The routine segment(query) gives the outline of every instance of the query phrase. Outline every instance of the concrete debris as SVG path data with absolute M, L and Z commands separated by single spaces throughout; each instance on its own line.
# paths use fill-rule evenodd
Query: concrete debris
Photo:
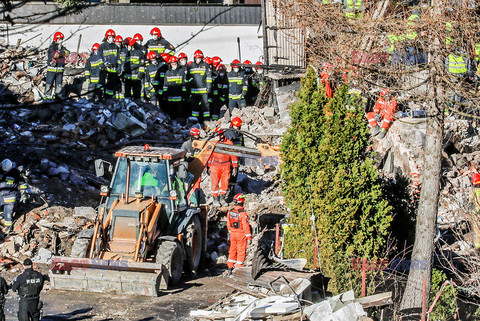
M 222 319 L 239 321 L 243 320 L 258 319 L 269 319 L 275 316 L 282 316 L 282 320 L 304 320 L 306 316 L 310 321 L 343 321 L 370 320 L 361 303 L 356 301 L 352 290 L 333 297 L 327 298 L 317 302 L 312 303 L 307 300 L 299 300 L 294 294 L 281 293 L 272 293 L 270 289 L 251 286 L 244 288 L 238 285 L 231 285 L 237 291 L 218 302 L 209 308 L 191 311 L 190 316 L 197 320 L 203 320 Z M 290 286 L 311 284 L 306 279 L 290 281 Z

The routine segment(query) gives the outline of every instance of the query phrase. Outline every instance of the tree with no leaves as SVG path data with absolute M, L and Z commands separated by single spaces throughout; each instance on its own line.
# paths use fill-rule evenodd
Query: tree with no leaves
M 355 1 L 345 0 L 343 4 L 336 1 L 286 0 L 273 0 L 275 6 L 281 9 L 282 18 L 286 25 L 292 25 L 301 29 L 308 38 L 306 47 L 309 64 L 319 69 L 326 62 L 334 64 L 334 72 L 331 76 L 337 84 L 346 81 L 348 85 L 362 91 L 366 96 L 381 88 L 388 88 L 395 93 L 400 103 L 421 107 L 426 112 L 427 134 L 425 145 L 425 161 L 416 224 L 416 237 L 411 259 L 413 263 L 401 304 L 403 320 L 418 320 L 422 311 L 423 292 L 429 293 L 432 261 L 440 185 L 444 116 L 448 113 L 478 117 L 478 103 L 476 65 L 480 51 L 480 40 L 477 33 L 479 26 L 477 8 L 469 1 L 448 1 L 436 0 L 425 2 L 404 3 L 387 0 L 377 1 Z M 288 35 L 289 29 L 277 31 Z

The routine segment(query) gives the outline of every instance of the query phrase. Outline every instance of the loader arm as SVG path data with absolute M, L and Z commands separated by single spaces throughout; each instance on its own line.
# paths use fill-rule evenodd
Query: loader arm
M 200 178 L 205 168 L 207 167 L 209 159 L 214 152 L 229 155 L 250 159 L 251 161 L 259 166 L 267 166 L 278 165 L 280 162 L 280 154 L 279 147 L 271 145 L 265 142 L 260 143 L 259 142 L 255 148 L 226 144 L 211 140 L 193 140 L 192 147 L 202 150 L 195 159 L 189 163 L 188 170 L 194 177 L 187 190 L 187 198 L 190 199 L 194 186 Z

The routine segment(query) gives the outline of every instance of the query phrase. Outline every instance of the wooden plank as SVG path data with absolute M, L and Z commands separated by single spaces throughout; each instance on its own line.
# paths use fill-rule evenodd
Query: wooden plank
M 272 321 L 294 321 L 298 320 L 298 321 L 307 319 L 307 315 L 303 314 L 299 310 L 299 312 L 292 314 L 288 315 L 270 316 L 272 317 Z
M 391 304 L 393 303 L 392 298 L 392 292 L 386 292 L 378 294 L 377 294 L 361 298 L 357 298 L 355 301 L 359 303 L 365 308 L 380 306 Z

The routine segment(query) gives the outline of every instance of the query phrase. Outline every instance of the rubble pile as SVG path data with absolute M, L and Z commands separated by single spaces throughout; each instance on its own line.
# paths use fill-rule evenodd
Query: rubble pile
M 49 264 L 50 260 L 53 255 L 68 255 L 78 232 L 92 225 L 95 218 L 95 212 L 93 208 L 78 207 L 74 209 L 58 206 L 46 207 L 48 206 L 41 206 L 30 211 L 16 220 L 13 227 L 13 232 L 6 236 L 4 242 L 0 246 L 0 257 L 2 257 L 4 262 L 22 262 L 26 258 L 33 258 L 33 261 L 37 263 Z
M 461 230 L 462 223 L 468 222 L 472 207 L 469 197 L 472 188 L 471 177 L 473 170 L 480 170 L 480 141 L 478 137 L 476 123 L 468 120 L 455 118 L 454 116 L 448 116 L 445 122 L 444 147 L 442 166 L 442 179 L 437 221 L 439 229 L 443 230 L 457 227 Z M 373 146 L 379 164 L 384 175 L 395 179 L 395 174 L 400 174 L 410 178 L 411 183 L 410 188 L 411 193 L 418 196 L 424 164 L 424 151 L 426 126 L 425 118 L 403 117 L 395 121 L 384 139 L 374 139 Z M 458 254 L 463 255 L 473 254 L 474 250 L 473 245 L 463 241 L 458 241 L 450 247 Z
M 47 49 L 41 50 L 35 47 L 9 46 L 0 45 L 0 80 L 0 103 L 27 103 L 38 102 L 43 99 L 43 93 L 45 86 L 45 81 L 47 54 Z M 64 91 L 64 96 L 68 97 L 70 93 L 80 94 L 84 78 L 77 76 L 83 72 L 83 67 L 85 62 L 88 57 L 88 53 L 80 53 L 72 52 L 66 60 L 64 79 L 65 86 Z
M 297 278 L 289 281 L 285 278 L 280 286 L 263 286 L 255 285 L 243 286 L 232 282 L 227 278 L 225 282 L 227 286 L 232 287 L 235 291 L 213 305 L 204 309 L 195 310 L 190 312 L 190 316 L 197 320 L 233 320 L 237 321 L 257 319 L 264 320 L 299 320 L 322 321 L 348 320 L 357 321 L 363 320 L 367 321 L 372 319 L 368 318 L 363 306 L 378 299 L 371 297 L 356 299 L 352 290 L 335 296 L 326 298 L 313 290 L 312 281 L 307 278 Z M 384 304 L 388 304 L 391 293 L 382 297 Z
M 4 111 L 0 121 L 0 138 L 6 143 L 19 142 L 41 144 L 62 144 L 69 147 L 86 148 L 111 148 L 124 145 L 132 138 L 141 139 L 148 139 L 171 144 L 179 144 L 187 137 L 188 133 L 180 124 L 169 119 L 164 113 L 147 103 L 135 102 L 128 99 L 110 101 L 103 103 L 92 103 L 83 98 L 77 101 L 71 100 L 60 103 L 55 103 L 37 106 L 31 109 L 15 109 Z

